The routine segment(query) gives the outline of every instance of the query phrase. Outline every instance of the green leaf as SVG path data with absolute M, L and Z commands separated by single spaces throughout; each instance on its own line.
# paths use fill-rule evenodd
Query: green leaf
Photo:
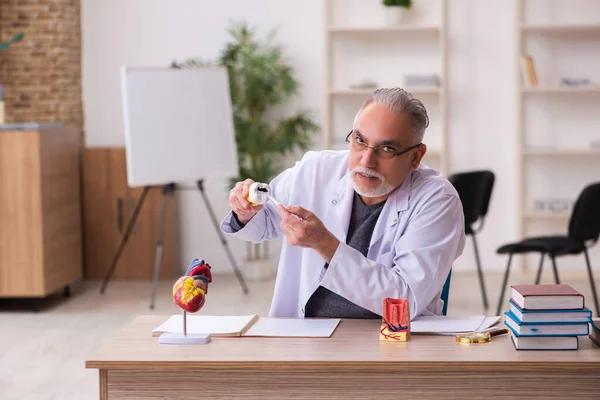
M 24 33 L 21 32 L 13 36 L 12 40 L 11 40 L 13 43 L 22 40 L 24 36 Z
M 22 40 L 24 36 L 24 32 L 23 34 L 22 32 L 15 35 L 8 41 L 7 41 L 0 43 L 0 51 L 8 49 L 11 44 L 14 43 L 18 42 Z
M 411 8 L 412 4 L 412 0 L 382 0 L 383 5 L 388 6 L 398 6 L 407 8 Z
M 226 68 L 228 72 L 239 166 L 239 176 L 235 177 L 229 182 L 230 188 L 238 181 L 249 178 L 259 182 L 268 182 L 282 170 L 283 157 L 297 149 L 306 150 L 310 148 L 312 135 L 320 129 L 308 111 L 299 111 L 290 117 L 275 119 L 277 108 L 289 102 L 299 91 L 299 84 L 295 78 L 292 66 L 285 58 L 283 48 L 276 44 L 276 30 L 269 32 L 265 39 L 258 39 L 256 29 L 245 22 L 232 22 L 227 30 L 230 38 L 219 54 L 218 60 L 213 62 Z M 186 60 L 181 63 L 172 63 L 176 68 L 207 66 L 208 61 L 196 58 Z

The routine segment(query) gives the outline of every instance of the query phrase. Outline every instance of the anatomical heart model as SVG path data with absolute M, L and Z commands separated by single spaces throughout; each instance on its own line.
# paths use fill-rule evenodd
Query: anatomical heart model
M 380 340 L 385 341 L 408 341 L 410 338 L 410 316 L 408 299 L 403 299 L 385 298 L 383 305 L 383 315 L 380 333 Z
M 173 293 L 174 303 L 186 312 L 194 313 L 200 310 L 204 306 L 208 288 L 208 284 L 212 282 L 211 271 L 210 265 L 201 260 L 194 258 L 183 277 L 179 278 L 173 287 Z
M 164 344 L 205 344 L 209 343 L 212 335 L 204 333 L 195 333 L 188 335 L 187 330 L 187 312 L 193 313 L 197 312 L 204 306 L 208 289 L 208 284 L 212 282 L 211 271 L 210 265 L 199 259 L 194 258 L 190 264 L 184 276 L 178 279 L 175 283 L 172 290 L 174 303 L 183 310 L 183 333 L 175 332 L 168 332 L 164 333 L 160 336 L 159 343 Z

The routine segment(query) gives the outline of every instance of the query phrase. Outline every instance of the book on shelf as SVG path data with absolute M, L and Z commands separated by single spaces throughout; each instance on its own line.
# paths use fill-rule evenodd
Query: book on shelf
M 579 345 L 578 337 L 574 336 L 557 336 L 535 337 L 529 337 L 517 336 L 511 333 L 511 339 L 516 350 L 577 350 Z
M 579 322 L 589 322 L 591 318 L 592 314 L 591 310 L 586 307 L 576 310 L 558 310 L 554 309 L 544 310 L 523 310 L 512 300 L 510 300 L 510 312 L 519 320 L 524 323 L 564 322 L 567 323 L 572 322 L 574 323 Z
M 504 313 L 507 317 L 504 322 L 516 335 L 521 336 L 583 336 L 589 334 L 589 321 L 572 323 L 556 322 L 534 323 L 525 323 L 519 320 L 513 313 L 509 311 Z
M 408 74 L 404 76 L 405 86 L 410 87 L 423 87 L 438 88 L 440 85 L 440 77 L 436 74 Z
M 525 86 L 531 88 L 538 87 L 538 80 L 534 64 L 533 59 L 530 55 L 523 55 L 521 58 L 521 69 L 523 80 Z
M 562 87 L 583 87 L 592 86 L 592 83 L 589 78 L 562 78 L 560 82 Z
M 511 299 L 513 303 L 523 310 L 567 310 L 584 309 L 585 305 L 585 301 L 584 296 L 569 285 L 565 284 L 548 284 L 544 285 L 515 285 L 511 286 L 512 292 Z

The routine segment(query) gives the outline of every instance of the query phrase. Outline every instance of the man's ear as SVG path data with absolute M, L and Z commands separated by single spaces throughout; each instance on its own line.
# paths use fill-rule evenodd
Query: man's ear
M 422 145 L 417 148 L 415 152 L 413 153 L 411 163 L 411 170 L 414 171 L 418 168 L 424 155 L 426 154 L 427 146 L 423 143 Z

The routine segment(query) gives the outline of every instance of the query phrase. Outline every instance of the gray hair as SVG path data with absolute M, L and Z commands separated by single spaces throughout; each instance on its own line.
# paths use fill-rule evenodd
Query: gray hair
M 359 110 L 355 118 L 356 119 L 362 110 L 372 103 L 386 107 L 397 113 L 408 113 L 412 118 L 415 139 L 420 143 L 423 139 L 425 131 L 429 124 L 429 118 L 425 107 L 421 101 L 415 98 L 411 94 L 400 88 L 381 88 L 374 91 L 366 100 Z

